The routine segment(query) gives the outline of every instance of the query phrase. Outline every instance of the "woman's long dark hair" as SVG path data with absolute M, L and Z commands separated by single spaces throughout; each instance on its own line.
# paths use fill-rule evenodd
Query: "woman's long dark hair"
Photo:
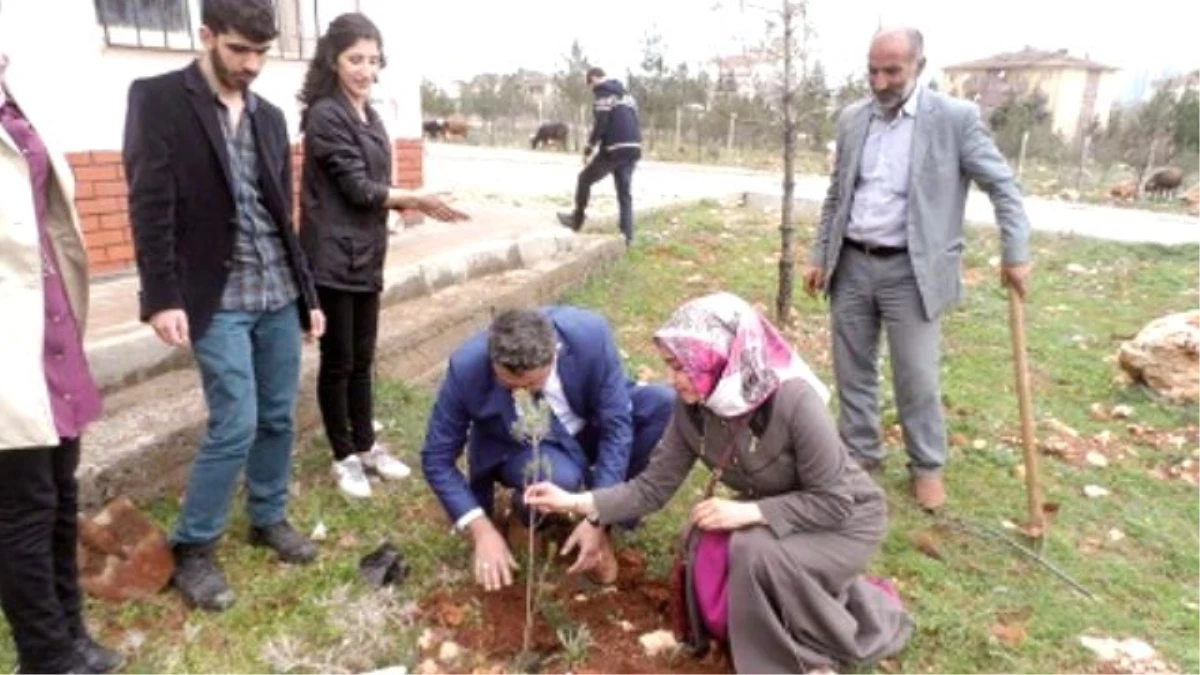
M 318 41 L 315 53 L 309 64 L 302 88 L 297 97 L 301 105 L 301 130 L 304 130 L 309 107 L 321 99 L 333 95 L 337 92 L 340 85 L 337 74 L 337 61 L 342 53 L 363 39 L 374 41 L 378 45 L 381 55 L 380 68 L 386 66 L 386 60 L 383 56 L 383 43 L 381 34 L 377 26 L 363 14 L 354 12 L 340 15 L 331 22 L 326 32 Z

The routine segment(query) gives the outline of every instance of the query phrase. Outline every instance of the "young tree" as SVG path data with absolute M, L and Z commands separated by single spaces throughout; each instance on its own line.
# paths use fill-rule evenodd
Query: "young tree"
M 421 86 L 421 100 L 423 115 L 431 117 L 445 118 L 455 113 L 455 102 L 444 89 L 427 80 L 423 80 Z
M 585 111 L 592 99 L 592 93 L 586 82 L 585 75 L 591 65 L 578 40 L 572 42 L 571 52 L 565 57 L 565 68 L 554 74 L 553 80 L 558 99 L 564 108 L 562 116 L 573 121 L 577 130 L 587 124 L 586 112 L 581 119 L 581 111 Z M 579 146 L 579 137 L 576 141 Z

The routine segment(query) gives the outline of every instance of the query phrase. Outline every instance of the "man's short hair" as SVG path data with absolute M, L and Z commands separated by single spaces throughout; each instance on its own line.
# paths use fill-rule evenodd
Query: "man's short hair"
M 216 35 L 235 31 L 255 42 L 268 42 L 276 38 L 278 34 L 275 5 L 274 0 L 203 0 L 200 22 Z
M 489 356 L 493 364 L 501 366 L 511 372 L 519 374 L 547 366 L 553 362 L 556 349 L 556 337 L 554 328 L 549 319 L 537 310 L 516 309 L 503 312 L 494 319 L 489 330 L 488 343 Z
M 589 68 L 586 74 L 588 80 L 595 78 L 605 78 L 607 73 L 601 68 L 597 67 Z

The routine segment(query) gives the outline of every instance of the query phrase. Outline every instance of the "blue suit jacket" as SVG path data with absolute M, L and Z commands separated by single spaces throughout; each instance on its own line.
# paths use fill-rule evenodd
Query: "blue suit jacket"
M 497 381 L 487 349 L 487 330 L 471 338 L 452 355 L 429 420 L 421 456 L 424 475 L 453 522 L 477 506 L 489 511 L 491 506 L 478 503 L 467 478 L 455 465 L 467 445 L 471 482 L 488 476 L 510 457 L 528 449 L 510 433 L 516 416 L 512 393 Z M 618 484 L 626 479 L 633 436 L 630 388 L 613 334 L 605 319 L 594 312 L 559 305 L 541 310 L 553 323 L 560 343 L 556 367 L 571 409 L 598 433 L 599 443 L 594 452 L 588 452 L 556 422 L 549 442 L 553 443 L 584 466 L 593 468 L 592 488 Z

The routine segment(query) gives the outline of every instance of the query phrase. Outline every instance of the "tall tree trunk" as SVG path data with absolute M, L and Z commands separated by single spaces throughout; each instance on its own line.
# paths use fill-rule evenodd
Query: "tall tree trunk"
M 793 106 L 794 88 L 792 83 L 795 9 L 792 5 L 792 0 L 783 0 L 784 53 L 783 58 L 783 93 L 782 97 L 784 146 L 782 211 L 780 228 L 781 243 L 776 311 L 777 322 L 782 326 L 789 324 L 795 279 L 795 235 L 794 214 L 795 124 L 793 116 Z

